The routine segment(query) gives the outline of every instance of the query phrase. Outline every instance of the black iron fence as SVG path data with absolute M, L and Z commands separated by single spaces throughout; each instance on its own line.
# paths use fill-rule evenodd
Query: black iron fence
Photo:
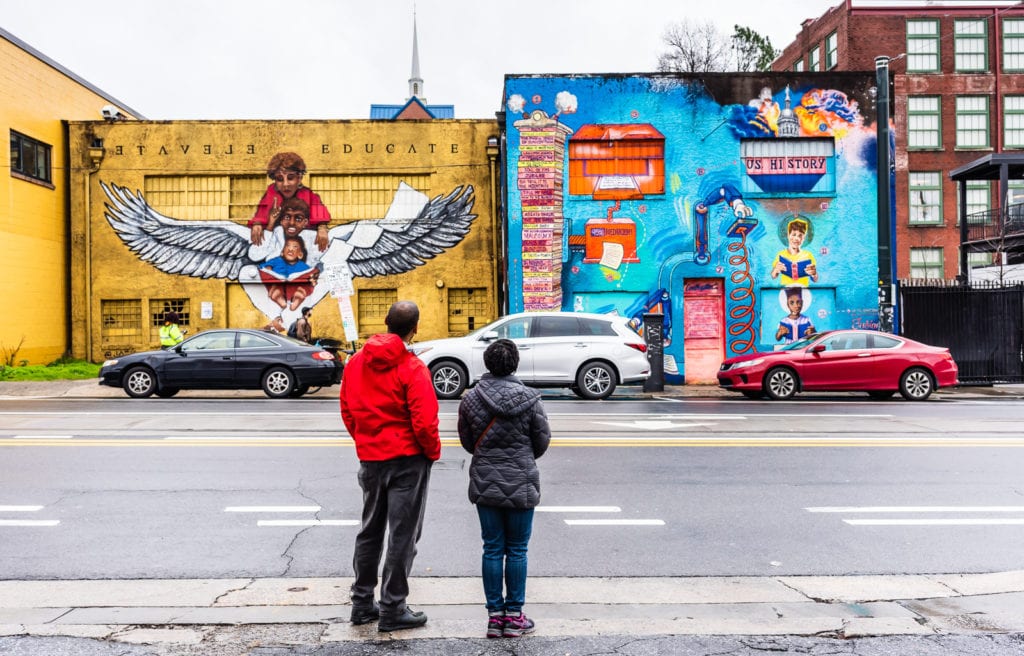
M 925 285 L 914 281 L 901 281 L 899 288 L 899 314 L 901 322 L 900 334 L 925 343 L 949 348 L 959 367 L 959 381 L 967 384 L 1024 383 L 1024 284 L 976 283 L 966 286 L 952 281 L 944 282 L 928 281 Z

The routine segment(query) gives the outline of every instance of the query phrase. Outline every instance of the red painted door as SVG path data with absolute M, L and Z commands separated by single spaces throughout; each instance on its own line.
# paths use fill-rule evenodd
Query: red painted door
M 684 351 L 685 383 L 690 384 L 717 384 L 717 372 L 724 357 L 725 340 L 724 307 L 724 283 L 722 279 L 686 279 L 684 283 Z

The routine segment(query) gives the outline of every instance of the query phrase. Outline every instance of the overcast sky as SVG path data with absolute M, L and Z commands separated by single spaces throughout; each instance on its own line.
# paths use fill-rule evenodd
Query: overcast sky
M 370 104 L 401 104 L 407 100 L 412 54 L 413 0 L 126 0 L 109 5 L 81 0 L 0 0 L 0 24 L 4 29 L 149 119 L 368 119 Z M 686 19 L 712 21 L 727 35 L 737 23 L 767 36 L 778 50 L 794 40 L 804 19 L 817 17 L 843 0 L 552 0 L 496 3 L 488 0 L 415 0 L 421 74 L 428 103 L 454 105 L 456 118 L 492 118 L 500 105 L 504 74 L 654 72 L 666 25 Z

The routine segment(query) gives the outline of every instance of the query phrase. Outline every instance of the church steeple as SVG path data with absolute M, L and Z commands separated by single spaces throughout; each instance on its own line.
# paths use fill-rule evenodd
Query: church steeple
M 408 81 L 409 83 L 409 100 L 413 97 L 418 98 L 422 103 L 426 104 L 426 100 L 424 92 L 424 84 L 423 80 L 420 76 L 420 71 L 418 51 L 418 45 L 415 8 L 414 6 L 414 25 L 413 36 L 412 59 L 412 69 L 411 76 Z

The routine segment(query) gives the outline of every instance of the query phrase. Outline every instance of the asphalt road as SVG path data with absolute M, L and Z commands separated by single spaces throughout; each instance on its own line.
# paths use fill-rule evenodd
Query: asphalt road
M 1024 535 L 1020 480 L 1024 454 L 1020 425 L 1024 403 L 1009 398 L 942 400 L 918 404 L 830 398 L 781 404 L 723 399 L 641 399 L 596 404 L 551 397 L 547 404 L 557 440 L 541 462 L 543 497 L 531 544 L 531 576 L 675 576 L 968 572 L 1021 569 L 1019 546 Z M 359 504 L 354 451 L 341 429 L 333 399 L 296 401 L 256 399 L 9 399 L 0 401 L 0 442 L 6 467 L 0 490 L 1 572 L 9 579 L 266 577 L 347 576 Z M 476 516 L 466 497 L 467 455 L 454 443 L 454 402 L 441 408 L 445 451 L 433 474 L 425 531 L 416 562 L 416 576 L 476 576 L 480 564 Z

